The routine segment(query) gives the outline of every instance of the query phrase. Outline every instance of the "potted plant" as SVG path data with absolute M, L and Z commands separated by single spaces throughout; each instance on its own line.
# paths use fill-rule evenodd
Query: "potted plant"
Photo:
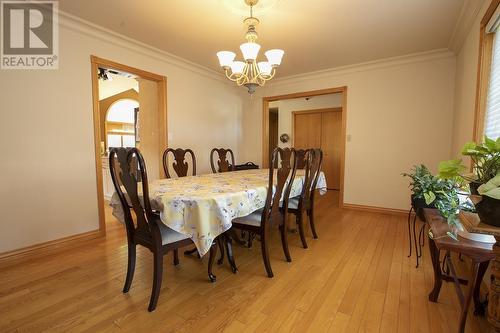
M 458 210 L 459 204 L 458 194 L 457 191 L 458 187 L 455 181 L 451 179 L 445 179 L 432 175 L 426 166 L 422 165 L 418 165 L 413 168 L 411 173 L 403 173 L 403 176 L 411 177 L 410 188 L 412 192 L 411 198 L 412 204 L 419 218 L 425 222 L 425 218 L 423 212 L 423 208 L 435 208 L 439 209 L 442 215 L 449 220 L 450 223 L 454 223 L 454 218 L 457 216 L 452 213 Z
M 435 208 L 432 199 L 434 195 L 432 191 L 432 187 L 433 177 L 426 166 L 422 164 L 413 167 L 412 172 L 408 173 L 403 173 L 402 175 L 411 179 L 409 187 L 412 193 L 411 196 L 411 203 L 417 215 L 421 220 L 425 220 L 423 213 L 423 208 Z
M 466 174 L 463 172 L 468 169 L 463 165 L 461 160 L 457 159 L 441 162 L 439 166 L 439 176 L 444 179 L 448 179 L 463 183 L 469 183 L 472 201 L 474 202 L 476 210 L 482 222 L 491 225 L 500 227 L 500 137 L 496 141 L 486 137 L 484 142 L 478 144 L 473 142 L 469 142 L 465 144 L 462 150 L 462 155 L 470 157 L 472 162 L 472 173 Z

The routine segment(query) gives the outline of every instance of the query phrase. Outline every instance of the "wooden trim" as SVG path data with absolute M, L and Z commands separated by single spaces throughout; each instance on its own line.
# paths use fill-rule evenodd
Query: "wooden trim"
M 16 260 L 22 257 L 27 256 L 39 255 L 42 249 L 50 250 L 59 249 L 63 247 L 72 246 L 76 240 L 78 242 L 90 240 L 103 236 L 105 234 L 98 229 L 91 231 L 87 232 L 62 238 L 33 245 L 26 247 L 2 253 L 0 253 L 0 261 L 12 260 Z
M 100 150 L 100 143 L 102 139 L 100 132 L 100 116 L 99 103 L 98 80 L 97 74 L 99 67 L 103 67 L 122 71 L 136 75 L 141 78 L 157 82 L 158 88 L 158 112 L 159 148 L 159 174 L 161 179 L 165 177 L 162 164 L 162 155 L 167 146 L 167 99 L 166 95 L 167 91 L 167 81 L 166 77 L 136 68 L 121 64 L 116 62 L 90 55 L 91 65 L 92 91 L 93 106 L 94 128 L 95 161 L 96 171 L 97 195 L 98 201 L 99 223 L 99 230 L 104 236 L 106 232 L 105 220 L 102 169 L 102 164 Z
M 165 178 L 166 176 L 163 167 L 163 152 L 167 149 L 168 145 L 168 140 L 167 131 L 168 127 L 167 112 L 167 93 L 166 95 L 167 87 L 167 79 L 164 75 L 161 81 L 158 82 L 158 96 L 159 128 L 159 178 Z
M 105 235 L 106 232 L 104 204 L 105 204 L 103 189 L 102 164 L 100 142 L 102 141 L 100 128 L 101 128 L 99 97 L 98 79 L 97 75 L 98 71 L 99 63 L 94 61 L 94 60 L 91 56 L 91 69 L 92 91 L 93 109 L 94 131 L 94 145 L 95 157 L 96 179 L 98 206 L 99 230 Z
M 480 26 L 479 52 L 478 61 L 478 65 L 476 87 L 476 94 L 473 129 L 473 140 L 477 142 L 481 142 L 484 132 L 484 121 L 486 106 L 491 67 L 493 40 L 493 34 L 486 34 L 486 25 L 490 20 L 500 3 L 500 0 L 492 0 L 491 3 L 481 21 Z
M 346 87 L 342 85 L 342 87 L 329 88 L 304 92 L 299 92 L 281 95 L 280 95 L 265 97 L 262 99 L 269 101 L 274 101 L 286 99 L 290 99 L 306 97 L 317 96 L 330 94 L 337 93 L 343 93 Z
M 343 207 L 345 209 L 361 211 L 369 212 L 374 213 L 382 213 L 386 214 L 403 215 L 407 215 L 408 211 L 407 210 L 388 208 L 381 207 L 371 206 L 352 204 L 344 204 Z
M 342 93 L 342 104 L 341 108 L 342 114 L 342 139 L 343 143 L 341 149 L 341 156 L 342 160 L 340 174 L 340 182 L 339 205 L 342 209 L 343 205 L 344 195 L 344 181 L 346 134 L 347 108 L 347 86 L 340 87 L 330 88 L 304 92 L 298 92 L 289 94 L 273 96 L 263 97 L 262 122 L 262 163 L 264 168 L 269 167 L 269 102 L 273 101 L 306 97 L 317 96 L 338 93 Z
M 151 80 L 159 82 L 164 80 L 164 76 L 153 73 L 133 67 L 115 62 L 110 60 L 91 55 L 91 62 L 100 65 L 101 67 L 105 67 L 109 69 L 113 69 L 129 73 L 134 74 L 142 78 Z
M 342 112 L 342 107 L 337 107 L 333 108 L 326 108 L 316 109 L 306 110 L 296 111 L 292 111 L 292 115 L 299 114 L 317 113 L 334 112 Z

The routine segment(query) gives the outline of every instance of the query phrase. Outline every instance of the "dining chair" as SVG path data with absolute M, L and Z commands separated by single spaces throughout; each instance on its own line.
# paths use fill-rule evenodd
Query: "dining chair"
M 219 173 L 223 172 L 234 171 L 235 161 L 234 154 L 231 149 L 219 148 L 213 148 L 210 154 L 210 158 L 211 168 L 214 173 Z M 217 168 L 215 167 L 214 158 L 214 153 L 217 153 Z M 229 161 L 227 157 L 228 152 L 231 160 Z
M 265 204 L 264 208 L 244 217 L 237 218 L 232 221 L 232 228 L 246 231 L 260 236 L 262 257 L 267 274 L 270 278 L 274 276 L 272 270 L 269 258 L 269 239 L 270 225 L 277 224 L 279 227 L 283 250 L 287 261 L 291 263 L 291 258 L 288 246 L 286 222 L 287 220 L 287 210 L 290 193 L 294 179 L 296 170 L 296 163 L 295 152 L 289 148 L 276 148 L 273 152 L 269 172 L 269 181 Z M 275 174 L 275 162 L 280 160 L 280 165 Z M 231 238 L 226 237 L 226 246 L 231 244 Z M 283 209 L 280 209 L 280 201 L 283 197 L 282 204 Z
M 189 165 L 186 161 L 186 156 L 188 153 L 191 157 L 192 164 L 191 169 L 192 170 L 191 175 L 196 175 L 196 160 L 194 152 L 190 149 L 183 149 L 179 148 L 175 149 L 171 148 L 167 148 L 163 154 L 163 166 L 165 174 L 167 178 L 172 178 L 169 171 L 170 167 L 169 159 L 169 155 L 173 155 L 174 160 L 171 165 L 173 169 L 178 177 L 184 177 L 188 175 Z
M 196 160 L 194 152 L 190 149 L 185 149 L 179 148 L 175 149 L 171 148 L 168 148 L 164 151 L 162 160 L 163 162 L 163 167 L 165 174 L 168 179 L 172 178 L 172 177 L 169 171 L 170 168 L 169 157 L 172 154 L 174 159 L 171 165 L 177 176 L 178 177 L 184 177 L 188 176 L 189 165 L 186 161 L 186 155 L 190 155 L 191 160 L 192 164 L 191 171 L 192 169 L 191 175 L 196 176 Z M 197 258 L 201 258 L 198 252 L 196 247 L 192 248 L 194 249 L 187 250 L 183 253 L 186 255 L 192 255 L 196 253 Z M 221 241 L 219 246 L 223 246 Z M 174 252 L 176 256 L 178 256 L 177 252 Z
M 177 252 L 178 248 L 193 244 L 192 240 L 186 236 L 168 227 L 161 221 L 159 213 L 152 210 L 149 195 L 147 172 L 144 160 L 138 148 L 113 148 L 110 153 L 109 162 L 112 180 L 123 210 L 127 236 L 128 250 L 128 264 L 125 283 L 123 289 L 123 293 L 128 293 L 133 279 L 136 260 L 136 248 L 138 244 L 147 248 L 153 253 L 154 263 L 153 284 L 148 311 L 155 310 L 158 300 L 161 287 L 163 271 L 163 256 L 170 251 L 174 250 L 174 265 L 178 265 L 178 259 Z M 217 248 L 213 243 L 209 252 L 208 275 L 211 282 L 215 281 L 216 277 L 212 272 L 213 265 L 216 256 Z M 136 217 L 136 224 L 132 218 L 131 209 Z M 139 198 L 141 191 L 143 199 Z
M 309 149 L 295 149 L 295 154 L 297 161 L 296 160 L 297 168 L 297 169 L 301 169 L 299 170 L 305 169 L 306 163 L 306 154 L 308 150 Z
M 288 207 L 288 212 L 295 215 L 303 248 L 308 248 L 305 236 L 304 227 L 304 219 L 303 221 L 304 214 L 307 214 L 310 226 L 314 239 L 318 238 L 314 222 L 314 203 L 315 191 L 321 171 L 323 156 L 322 149 L 310 149 L 306 151 L 305 160 L 305 169 L 304 182 L 301 194 L 298 196 L 290 199 Z

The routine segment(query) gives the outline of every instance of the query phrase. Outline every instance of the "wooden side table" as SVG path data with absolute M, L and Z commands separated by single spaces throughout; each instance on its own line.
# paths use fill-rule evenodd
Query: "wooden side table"
M 456 241 L 446 235 L 451 229 L 446 221 L 436 209 L 424 209 L 425 216 L 433 235 L 433 239 L 429 237 L 429 246 L 434 272 L 434 287 L 429 296 L 429 300 L 436 303 L 440 290 L 442 284 L 442 280 L 454 282 L 455 288 L 461 304 L 461 312 L 459 326 L 459 332 L 464 332 L 468 309 L 471 301 L 473 298 L 475 307 L 476 313 L 482 313 L 482 308 L 479 297 L 480 284 L 488 267 L 489 261 L 495 258 L 495 254 L 492 248 L 492 244 L 483 243 L 466 239 L 461 237 Z M 472 269 L 468 279 L 463 279 L 457 276 L 456 272 L 451 259 L 450 252 L 459 253 L 471 259 L 472 263 Z M 440 251 L 446 251 L 447 254 L 446 259 L 451 275 L 447 275 L 442 272 L 440 265 L 439 257 Z M 468 285 L 467 295 L 464 297 L 460 284 Z
M 488 308 L 488 320 L 496 332 L 500 332 L 500 228 L 481 223 L 477 214 L 468 213 L 464 212 L 460 212 L 459 217 L 465 229 L 469 232 L 492 235 L 496 238 L 496 242 L 493 246 L 493 250 L 495 255 L 492 264 L 491 273 L 492 271 L 492 279 L 490 289 Z

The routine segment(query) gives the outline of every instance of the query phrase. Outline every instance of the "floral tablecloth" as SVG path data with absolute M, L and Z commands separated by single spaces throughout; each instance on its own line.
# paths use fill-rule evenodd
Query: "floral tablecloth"
M 172 229 L 191 238 L 195 244 L 201 256 L 208 252 L 213 241 L 217 236 L 230 229 L 232 219 L 245 216 L 264 207 L 267 192 L 269 169 L 258 169 L 177 178 L 156 180 L 149 184 L 151 205 L 153 209 L 159 211 L 162 222 Z M 297 170 L 290 197 L 298 196 L 301 192 L 304 180 L 304 170 Z M 112 196 L 110 204 L 113 208 L 113 215 L 124 223 L 123 211 L 118 197 L 116 193 Z M 325 175 L 321 171 L 317 186 L 321 195 L 327 192 Z

